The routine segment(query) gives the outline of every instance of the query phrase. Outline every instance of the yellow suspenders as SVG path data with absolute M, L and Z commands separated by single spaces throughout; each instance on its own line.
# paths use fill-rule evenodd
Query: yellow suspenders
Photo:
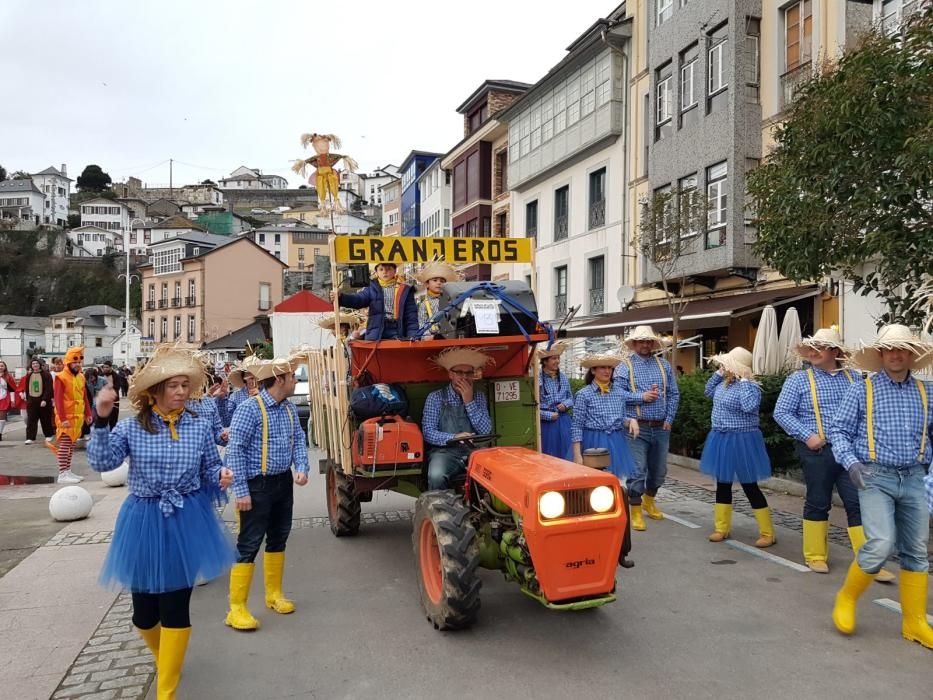
M 262 418 L 262 431 L 261 466 L 261 472 L 264 476 L 267 471 L 268 449 L 268 444 L 269 422 L 266 408 L 260 394 L 256 394 L 255 398 L 260 410 Z M 290 409 L 286 408 L 286 412 L 289 418 L 290 425 L 293 429 L 293 418 Z
M 874 434 L 873 401 L 873 385 L 870 377 L 866 379 L 866 410 L 867 436 L 870 461 L 877 461 L 877 456 L 875 447 Z M 928 428 L 928 398 L 925 387 L 922 381 L 914 378 L 920 396 L 923 409 L 923 416 L 921 438 L 919 456 L 919 461 L 923 461 L 925 454 L 926 440 Z
M 666 373 L 660 360 L 657 356 L 653 356 L 658 366 L 661 373 L 663 389 L 662 395 L 666 402 L 667 382 Z M 634 368 L 630 358 L 626 358 L 625 361 L 628 367 L 630 374 L 630 389 L 632 393 L 637 393 L 637 389 L 634 374 Z M 636 404 L 635 411 L 637 416 L 641 416 L 640 406 Z
M 811 400 L 814 410 L 817 427 L 817 433 L 820 439 L 825 439 L 825 435 L 820 411 L 818 403 L 815 376 L 812 368 L 808 368 L 807 372 L 810 388 Z M 848 368 L 843 370 L 850 384 L 853 382 L 852 377 Z

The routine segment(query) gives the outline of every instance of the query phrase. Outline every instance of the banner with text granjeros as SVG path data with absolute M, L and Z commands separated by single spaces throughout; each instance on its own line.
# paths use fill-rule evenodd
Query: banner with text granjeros
M 531 263 L 533 254 L 532 240 L 527 238 L 439 238 L 351 236 L 335 236 L 334 241 L 335 260 L 338 264 L 394 262 L 398 264 L 409 263 L 423 263 L 439 260 L 452 264 Z

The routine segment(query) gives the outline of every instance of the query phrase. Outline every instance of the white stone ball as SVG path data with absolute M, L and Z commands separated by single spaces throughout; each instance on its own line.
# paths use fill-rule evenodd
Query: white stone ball
M 119 487 L 125 485 L 127 481 L 129 468 L 129 463 L 125 460 L 120 466 L 113 470 L 100 473 L 101 479 L 105 484 L 111 487 Z
M 79 486 L 72 485 L 63 488 L 55 492 L 50 500 L 49 509 L 50 515 L 57 521 L 72 521 L 86 518 L 90 513 L 94 502 L 88 491 Z

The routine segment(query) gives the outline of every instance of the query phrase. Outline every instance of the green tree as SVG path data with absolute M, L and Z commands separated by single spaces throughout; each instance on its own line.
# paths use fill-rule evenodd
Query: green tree
M 68 228 L 76 228 L 81 226 L 81 218 L 80 214 L 69 214 L 68 217 L 67 224 Z
M 7 172 L 4 167 L 0 164 L 0 181 L 2 181 L 6 180 L 7 176 Z
M 933 67 L 929 52 L 933 41 L 933 10 L 926 8 L 909 20 L 902 33 L 887 37 L 875 32 L 864 36 L 855 49 L 845 53 L 836 66 L 828 66 L 797 90 L 786 121 L 775 130 L 776 147 L 766 163 L 748 176 L 748 189 L 753 199 L 758 223 L 757 253 L 769 264 L 794 281 L 817 280 L 832 274 L 846 276 L 860 294 L 876 293 L 887 307 L 878 324 L 897 322 L 912 324 L 922 321 L 922 312 L 916 304 L 916 290 L 933 269 Z
M 87 165 L 77 180 L 76 186 L 79 191 L 102 192 L 109 190 L 112 183 L 112 179 L 98 164 Z
M 10 179 L 16 180 L 17 179 L 31 179 L 31 175 L 25 171 L 21 170 L 17 170 L 10 175 Z

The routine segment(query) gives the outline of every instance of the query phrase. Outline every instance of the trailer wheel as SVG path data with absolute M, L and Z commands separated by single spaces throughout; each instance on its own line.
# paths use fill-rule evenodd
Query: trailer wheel
M 359 500 L 355 493 L 352 480 L 344 474 L 335 465 L 327 472 L 326 483 L 328 515 L 332 532 L 336 537 L 356 535 L 359 531 L 361 518 L 361 509 Z
M 424 493 L 417 501 L 413 519 L 413 547 L 417 568 L 421 601 L 429 621 L 439 630 L 451 630 L 467 628 L 475 621 L 480 607 L 481 580 L 477 574 L 480 560 L 475 530 L 469 519 L 469 511 L 461 499 L 449 490 Z

